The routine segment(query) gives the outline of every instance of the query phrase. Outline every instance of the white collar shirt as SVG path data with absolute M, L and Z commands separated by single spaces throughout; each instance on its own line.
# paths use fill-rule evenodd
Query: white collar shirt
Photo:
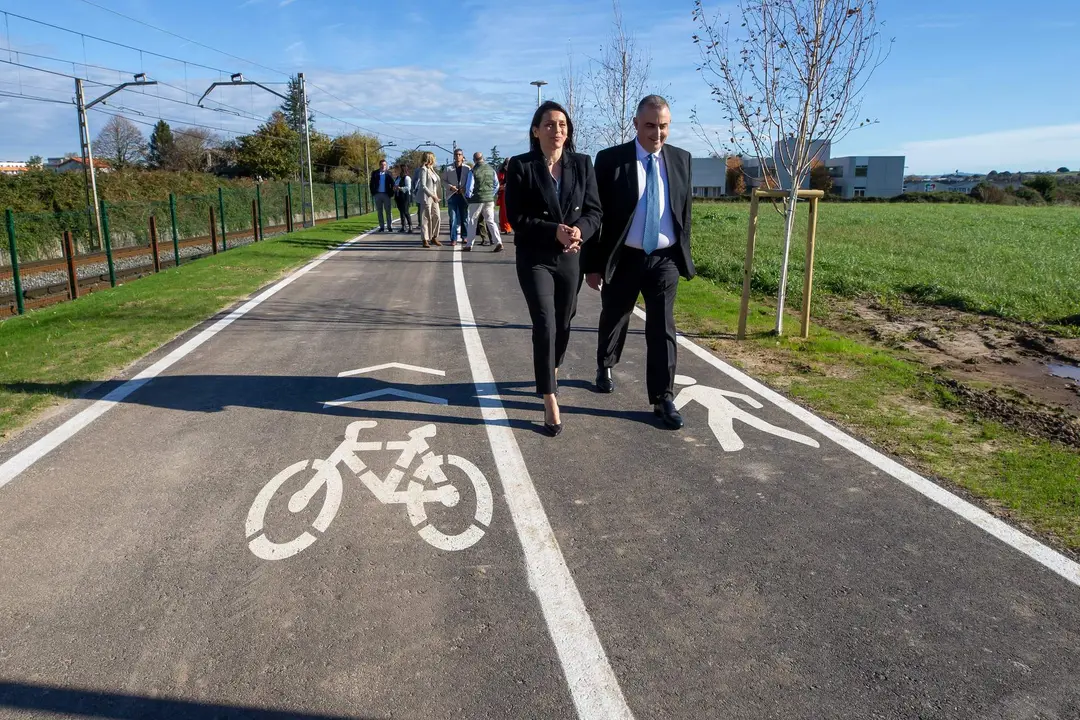
M 645 193 L 647 180 L 646 171 L 649 154 L 635 138 L 638 197 L 637 204 L 625 242 L 626 246 L 642 250 L 645 225 L 646 203 Z M 655 156 L 659 164 L 659 188 L 660 220 L 657 250 L 672 246 L 675 241 L 674 222 L 669 200 L 667 169 L 662 153 L 658 152 Z

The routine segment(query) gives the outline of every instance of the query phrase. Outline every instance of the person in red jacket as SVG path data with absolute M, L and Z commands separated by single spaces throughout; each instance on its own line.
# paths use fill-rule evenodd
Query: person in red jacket
M 500 232 L 505 234 L 514 231 L 509 222 L 506 209 L 505 198 L 506 176 L 507 165 L 509 160 L 503 162 L 498 172 L 498 177 L 499 185 L 498 196 Z

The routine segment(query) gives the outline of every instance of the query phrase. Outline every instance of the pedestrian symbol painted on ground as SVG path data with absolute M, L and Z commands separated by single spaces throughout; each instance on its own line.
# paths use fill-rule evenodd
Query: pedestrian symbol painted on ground
M 734 452 L 744 448 L 744 443 L 734 429 L 734 421 L 738 420 L 745 424 L 764 432 L 805 445 L 816 448 L 820 447 L 818 442 L 807 436 L 775 426 L 757 417 L 735 404 L 732 400 L 739 400 L 756 409 L 760 409 L 764 406 L 756 399 L 744 394 L 696 384 L 695 378 L 676 374 L 675 384 L 687 386 L 680 390 L 674 401 L 676 408 L 680 410 L 691 401 L 696 401 L 708 410 L 708 425 L 723 449 L 728 452 Z
M 423 425 L 408 432 L 408 439 L 395 441 L 360 441 L 360 433 L 377 427 L 376 421 L 354 421 L 347 427 L 345 439 L 327 459 L 302 460 L 284 469 L 261 489 L 248 512 L 245 529 L 251 552 L 262 559 L 279 560 L 294 556 L 309 547 L 326 531 L 336 515 L 342 498 L 343 484 L 340 466 L 344 465 L 356 475 L 381 503 L 405 505 L 410 520 L 422 539 L 437 548 L 448 551 L 463 550 L 478 542 L 490 525 L 493 512 L 492 494 L 487 479 L 471 461 L 455 455 L 435 455 L 429 451 L 428 441 L 436 436 L 437 429 L 434 424 Z M 306 508 L 318 492 L 325 487 L 323 505 L 309 530 L 286 542 L 271 541 L 264 532 L 267 508 L 277 492 L 288 480 L 310 468 L 315 471 L 313 477 L 289 499 L 288 510 L 295 514 Z M 446 507 L 456 507 L 461 499 L 461 494 L 443 468 L 457 468 L 471 486 L 475 510 L 472 524 L 463 531 L 453 534 L 444 533 L 428 521 L 427 503 L 438 503 Z M 359 458 L 359 453 L 385 450 L 401 452 L 385 479 L 381 479 Z M 417 458 L 419 462 L 404 490 L 397 489 Z

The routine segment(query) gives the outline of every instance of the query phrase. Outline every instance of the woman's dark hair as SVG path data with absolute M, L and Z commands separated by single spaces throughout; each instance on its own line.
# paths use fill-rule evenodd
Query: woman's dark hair
M 564 150 L 571 153 L 575 152 L 573 123 L 567 111 L 559 103 L 552 101 L 545 101 L 539 106 L 535 112 L 530 125 L 529 138 L 530 150 L 538 153 L 541 149 L 539 139 L 533 135 L 532 130 L 540 127 L 543 117 L 547 112 L 556 111 L 563 113 L 567 121 L 567 138 L 564 144 Z

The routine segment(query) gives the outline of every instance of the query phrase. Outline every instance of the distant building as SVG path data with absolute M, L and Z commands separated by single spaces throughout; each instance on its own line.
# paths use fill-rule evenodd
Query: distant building
M 904 192 L 904 156 L 845 156 L 847 157 L 828 158 L 823 161 L 833 179 L 833 194 L 841 198 L 875 197 L 888 198 L 898 196 Z
M 80 172 L 84 170 L 84 159 L 78 157 L 64 158 L 57 164 L 53 164 L 53 158 L 50 158 L 46 168 L 54 172 L 64 173 L 67 172 Z M 106 161 L 95 158 L 93 161 L 95 169 L 102 172 L 110 172 L 112 168 L 110 164 Z
M 5 175 L 20 175 L 28 171 L 26 163 L 19 161 L 0 161 L 0 174 Z
M 692 158 L 692 175 L 693 183 L 692 198 L 715 198 L 724 196 L 726 192 L 727 163 L 725 158 L 709 157 L 707 158 Z
M 832 195 L 848 199 L 862 197 L 894 197 L 904 193 L 904 156 L 857 156 L 831 157 L 831 144 L 827 141 L 819 140 L 812 143 L 811 152 L 817 156 L 815 162 L 826 165 L 833 179 Z M 784 155 L 793 149 L 793 144 L 789 141 L 783 145 L 778 142 L 774 148 L 774 156 L 766 160 L 767 170 L 779 180 L 781 189 L 790 189 L 790 177 L 784 168 Z M 765 182 L 765 174 L 758 159 L 753 157 L 741 157 L 738 161 L 747 190 L 763 186 Z M 808 189 L 810 181 L 808 177 L 803 180 L 802 189 Z M 695 185 L 699 185 L 697 174 L 697 167 L 695 163 Z M 704 196 L 695 192 L 695 197 Z
M 968 194 L 985 181 L 981 179 L 975 180 L 970 179 L 962 180 L 939 178 L 928 178 L 905 182 L 904 187 L 904 192 L 954 192 Z
M 795 141 L 790 139 L 782 143 L 778 141 L 775 145 L 773 158 L 776 168 L 776 175 L 779 181 L 781 188 L 790 189 L 791 183 L 791 178 L 785 167 L 795 150 Z M 827 164 L 831 154 L 831 142 L 826 140 L 815 140 L 811 142 L 810 155 L 817 163 Z M 804 179 L 801 186 L 802 189 L 809 189 L 809 174 Z

